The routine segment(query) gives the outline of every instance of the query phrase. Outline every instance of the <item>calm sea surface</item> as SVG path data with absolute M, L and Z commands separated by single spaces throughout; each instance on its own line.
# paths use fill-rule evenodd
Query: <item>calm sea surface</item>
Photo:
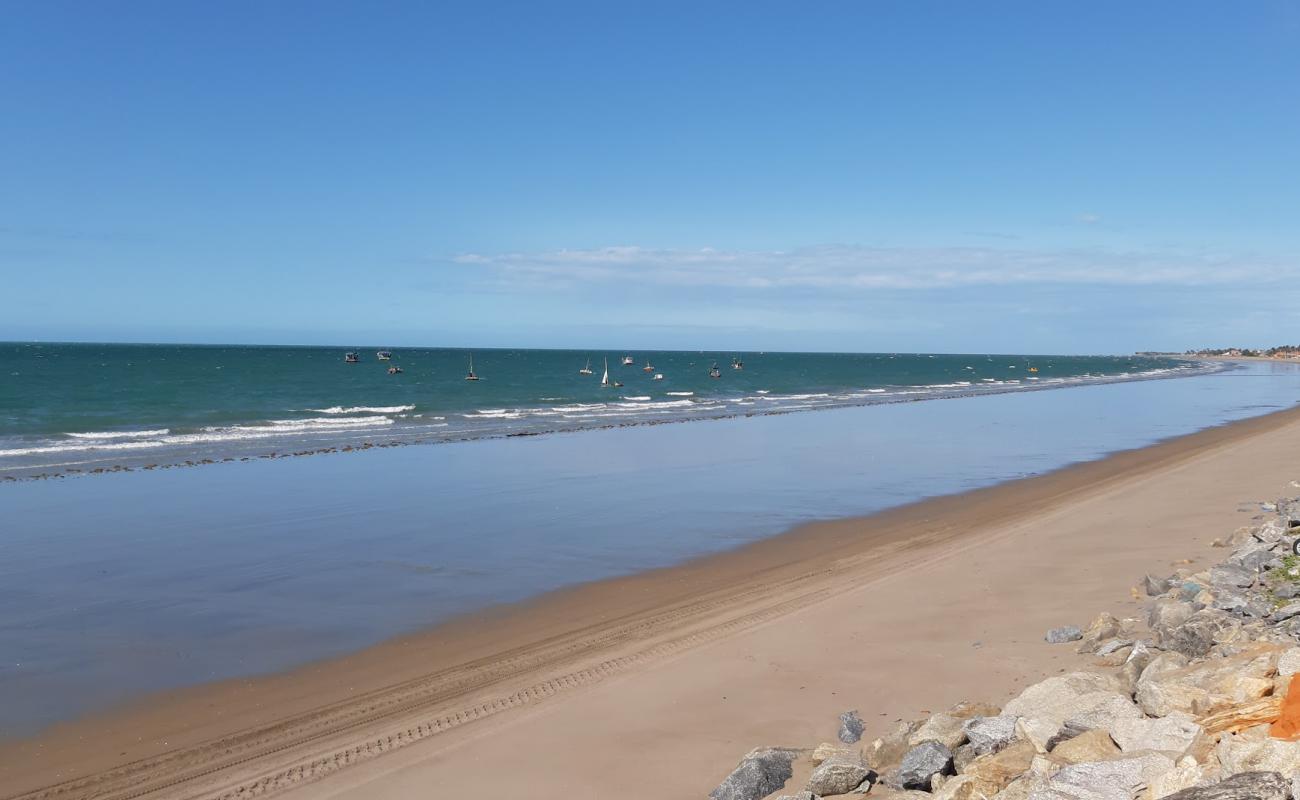
M 1255 363 L 1243 368 L 1170 379 L 1075 385 L 1055 391 L 1017 391 L 924 402 L 854 405 L 798 414 L 736 416 L 685 425 L 642 425 L 523 438 L 486 438 L 427 446 L 0 484 L 0 731 L 14 736 L 157 689 L 270 671 L 362 647 L 489 604 L 521 600 L 558 587 L 674 563 L 771 535 L 804 521 L 856 514 L 1034 474 L 1206 427 L 1293 406 L 1300 398 L 1300 367 Z M 143 430 L 143 425 L 180 431 L 278 418 L 291 408 L 414 404 L 412 412 L 451 417 L 486 409 L 536 407 L 520 401 L 429 400 L 394 384 L 374 360 L 347 366 L 331 352 L 327 368 L 351 389 L 319 388 L 312 398 L 285 395 L 308 390 L 277 385 L 250 399 L 222 395 L 200 374 L 209 402 L 193 386 L 147 403 L 119 396 L 145 391 L 142 384 L 121 383 L 98 404 L 90 389 L 76 399 L 15 404 L 6 394 L 5 436 L 53 440 L 69 432 Z M 816 386 L 765 375 L 764 357 L 747 353 L 743 379 L 727 369 L 715 389 L 706 375 L 671 391 L 730 392 L 759 404 L 759 388 L 774 394 L 850 394 L 823 375 Z M 1024 358 L 943 357 L 945 377 L 892 375 L 882 386 L 957 384 L 960 373 L 1007 368 L 1024 375 Z M 508 361 L 505 352 L 475 356 L 484 384 Z M 1097 360 L 1070 373 L 1112 374 L 1123 368 L 1113 360 Z M 886 356 L 785 357 L 869 364 Z M 1034 359 L 1044 380 L 1065 361 Z M 1178 368 L 1165 362 L 1134 363 L 1135 372 Z M 663 372 L 685 354 L 651 356 Z M 447 393 L 468 391 L 454 372 L 446 378 Z M 551 355 L 576 377 L 575 358 Z M 586 387 L 563 403 L 591 401 Z M 640 369 L 627 368 L 625 383 L 641 380 Z M 440 386 L 442 372 L 430 372 L 426 386 Z

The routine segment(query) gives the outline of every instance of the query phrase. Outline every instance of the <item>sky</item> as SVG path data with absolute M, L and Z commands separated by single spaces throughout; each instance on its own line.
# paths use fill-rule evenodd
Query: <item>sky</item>
M 668 349 L 1103 353 L 1300 342 L 1300 5 L 1286 2 L 701 2 L 249 2 L 0 0 L 0 339 Z

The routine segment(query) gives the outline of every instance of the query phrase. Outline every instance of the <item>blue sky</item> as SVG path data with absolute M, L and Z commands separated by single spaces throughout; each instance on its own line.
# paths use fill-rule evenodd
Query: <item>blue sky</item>
M 48 0 L 0 5 L 0 296 L 0 339 L 756 349 L 1109 352 L 1300 340 L 1300 6 L 1286 3 L 1132 2 L 515 3 L 167 2 L 71 3 Z

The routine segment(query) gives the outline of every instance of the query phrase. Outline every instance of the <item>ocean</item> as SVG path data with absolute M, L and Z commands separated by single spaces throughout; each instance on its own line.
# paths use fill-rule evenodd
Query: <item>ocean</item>
M 131 467 L 150 467 L 399 444 L 428 443 L 931 399 L 1185 375 L 1216 370 L 1220 366 L 1169 358 L 1126 356 L 751 353 L 635 351 L 394 349 L 391 362 L 377 359 L 378 347 L 354 348 L 360 361 L 346 364 L 344 348 L 303 347 L 0 343 L 0 477 L 29 477 Z M 605 362 L 619 387 L 600 387 Z M 465 381 L 471 355 L 479 381 Z M 578 373 L 589 361 L 593 373 Z M 715 363 L 721 376 L 709 377 Z

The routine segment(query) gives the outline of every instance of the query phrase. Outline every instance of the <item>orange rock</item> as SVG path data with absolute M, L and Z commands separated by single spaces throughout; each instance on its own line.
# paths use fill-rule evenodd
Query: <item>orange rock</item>
M 1279 718 L 1270 725 L 1269 734 L 1272 738 L 1294 740 L 1300 738 L 1300 681 L 1292 681 L 1282 702 Z

